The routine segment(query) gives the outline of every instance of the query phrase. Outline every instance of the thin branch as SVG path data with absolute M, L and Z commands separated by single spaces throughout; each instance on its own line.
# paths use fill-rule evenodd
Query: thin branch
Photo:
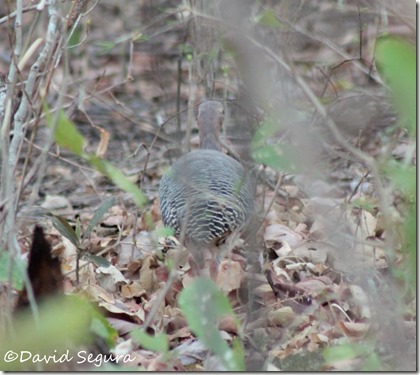
M 0 19 L 0 25 L 13 19 L 17 17 L 18 11 L 16 10 L 8 15 L 1 18 Z M 31 5 L 26 7 L 22 9 L 22 13 L 26 13 L 35 10 L 39 12 L 43 9 L 39 9 L 39 4 L 35 4 L 37 5 Z M 56 4 L 58 0 L 50 0 L 48 1 L 44 1 L 44 5 Z M 71 0 L 60 0 L 58 1 L 62 3 L 68 2 Z

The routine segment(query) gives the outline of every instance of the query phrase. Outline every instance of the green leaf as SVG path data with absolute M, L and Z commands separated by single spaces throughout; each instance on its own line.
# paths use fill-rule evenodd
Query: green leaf
M 110 208 L 114 203 L 114 198 L 108 198 L 107 200 L 103 201 L 99 207 L 96 210 L 93 217 L 89 223 L 89 224 L 86 230 L 83 235 L 84 240 L 85 239 L 89 237 L 92 230 L 99 222 L 103 216 Z
M 179 305 L 188 322 L 190 328 L 195 335 L 213 352 L 219 357 L 228 371 L 243 371 L 245 367 L 242 352 L 238 349 L 231 349 L 222 337 L 217 327 L 218 320 L 225 315 L 233 315 L 232 309 L 227 298 L 210 279 L 203 278 L 198 278 L 190 285 L 182 291 L 179 297 Z
M 267 145 L 257 148 L 252 151 L 252 156 L 254 160 L 258 163 L 266 165 L 274 168 L 280 171 L 287 172 L 296 172 L 297 169 L 294 163 L 297 157 L 293 156 L 296 152 L 295 148 L 290 145 Z M 283 151 L 288 149 L 288 152 Z
M 145 349 L 165 354 L 169 352 L 169 339 L 167 335 L 163 333 L 158 333 L 152 336 L 147 333 L 141 329 L 137 329 L 130 332 L 130 336 L 140 345 Z
M 139 188 L 126 177 L 123 172 L 107 161 L 101 159 L 95 155 L 83 152 L 83 146 L 85 142 L 84 138 L 71 121 L 65 116 L 64 112 L 60 111 L 59 117 L 54 135 L 56 141 L 59 146 L 66 148 L 70 151 L 86 160 L 96 169 L 101 173 L 109 178 L 120 188 L 130 194 L 135 202 L 139 207 L 143 207 L 147 202 L 146 198 Z M 45 106 L 45 110 L 47 122 L 52 129 L 53 127 L 53 121 L 46 105 Z M 66 236 L 67 238 L 72 239 L 70 237 Z
M 369 197 L 359 197 L 355 199 L 352 202 L 353 207 L 359 208 L 363 209 L 372 213 L 375 207 L 375 201 Z
M 379 357 L 376 353 L 371 353 L 364 363 L 362 371 L 377 371 L 375 372 L 383 371 L 383 367 L 382 367 L 380 358 Z
M 139 207 L 143 207 L 147 203 L 147 199 L 139 188 L 138 186 L 137 186 L 127 178 L 121 170 L 115 167 L 107 161 L 101 159 L 95 155 L 89 155 L 88 159 L 92 166 L 94 166 L 99 172 L 103 174 L 109 178 L 121 189 L 129 193 L 132 197 L 135 202 Z
M 86 254 L 83 254 L 84 258 L 90 260 L 88 261 L 92 261 L 96 266 L 101 267 L 106 267 L 104 268 L 111 266 L 111 263 L 107 261 L 104 257 L 88 253 L 84 253 Z
M 159 227 L 161 228 L 157 228 L 154 232 L 157 237 L 165 237 L 174 236 L 175 232 L 173 228 L 165 227 Z
M 60 110 L 58 117 L 57 124 L 55 125 L 51 114 L 46 106 L 44 111 L 46 115 L 47 124 L 50 128 L 54 130 L 54 137 L 55 141 L 59 146 L 67 149 L 73 153 L 79 156 L 83 156 L 83 147 L 85 143 L 85 140 L 83 136 L 77 129 L 72 121 L 68 119 L 63 110 Z
M 99 51 L 99 55 L 105 54 L 108 53 L 117 45 L 116 42 L 112 41 L 99 41 L 94 44 L 102 49 Z
M 185 55 L 194 53 L 194 47 L 192 45 L 188 44 L 182 44 L 178 46 L 179 52 Z
M 75 347 L 82 345 L 88 345 L 92 343 L 92 337 L 89 333 L 92 307 L 86 302 L 74 296 L 65 296 L 67 297 L 52 298 L 43 303 L 39 307 L 39 318 L 36 324 L 31 311 L 27 309 L 14 315 L 14 333 L 8 336 L 2 336 L 2 340 L 0 340 L 0 354 L 2 371 L 15 371 L 24 370 L 31 366 L 33 370 L 37 369 L 31 361 L 24 362 L 17 359 L 10 362 L 3 361 L 7 352 L 12 351 L 18 353 L 22 351 L 27 351 L 35 355 L 44 356 L 57 355 L 57 358 L 69 350 L 69 342 Z
M 106 318 L 98 311 L 92 307 L 92 313 L 91 311 L 92 318 L 90 327 L 90 331 L 94 333 L 98 336 L 102 338 L 108 347 L 109 350 L 114 347 L 117 340 L 119 336 L 117 330 L 113 328 Z
M 54 227 L 75 246 L 78 248 L 80 247 L 80 237 L 77 233 L 72 227 L 66 219 L 47 210 L 42 208 L 37 208 L 33 214 L 42 215 L 50 218 Z
M 404 255 L 402 269 L 394 268 L 393 273 L 396 278 L 403 280 L 411 293 L 415 296 L 417 284 L 416 273 L 417 275 L 417 248 L 416 244 L 417 232 L 417 220 L 416 211 L 417 205 L 416 201 L 417 185 L 417 172 L 415 166 L 408 166 L 394 160 L 390 160 L 383 168 L 384 173 L 390 180 L 390 182 L 406 196 L 407 203 L 404 211 L 405 219 L 402 228 L 403 243 L 402 248 Z
M 276 121 L 271 118 L 267 118 L 262 125 L 255 133 L 251 144 L 251 149 L 255 149 L 262 146 L 266 144 L 267 140 L 274 136 L 276 132 L 278 132 L 280 126 L 278 125 Z
M 413 199 L 416 194 L 417 179 L 416 166 L 403 166 L 400 162 L 396 162 L 392 160 L 384 167 L 384 172 L 386 176 L 390 178 L 391 182 L 403 193 L 409 197 Z
M 417 282 L 417 246 L 416 242 L 417 234 L 417 226 L 416 203 L 408 211 L 408 216 L 405 222 L 403 227 L 404 231 L 404 246 L 406 254 L 404 273 L 404 278 L 407 282 L 411 290 L 413 296 L 416 294 Z
M 131 36 L 131 40 L 134 42 L 140 41 L 147 40 L 147 36 L 145 39 L 143 35 L 140 31 L 134 31 Z
M 80 24 L 78 25 L 77 25 L 69 39 L 68 44 L 69 48 L 72 48 L 80 43 L 81 39 L 82 26 Z
M 216 58 L 219 51 L 219 47 L 217 46 L 218 47 L 213 47 L 210 51 L 207 56 L 207 61 L 208 63 L 212 63 L 215 59 Z
M 284 26 L 278 19 L 276 15 L 272 9 L 266 9 L 257 19 L 257 23 L 263 25 L 276 28 L 283 28 Z
M 97 46 L 101 48 L 101 50 L 98 54 L 103 54 L 108 53 L 119 44 L 126 43 L 130 41 L 137 42 L 142 41 L 146 41 L 150 39 L 150 37 L 146 35 L 143 35 L 140 31 L 136 30 L 134 31 L 120 36 L 114 41 L 110 40 L 104 41 L 99 41 L 95 43 L 96 45 Z
M 245 369 L 245 354 L 244 349 L 239 339 L 236 337 L 233 341 L 233 362 L 236 364 L 237 368 L 242 370 L 243 372 Z
M 296 167 L 295 162 L 299 160 L 299 152 L 295 146 L 287 144 L 273 144 L 271 141 L 282 127 L 280 122 L 272 118 L 268 117 L 260 128 L 256 131 L 251 144 L 251 154 L 254 160 L 258 163 L 263 164 L 284 172 L 296 172 Z
M 129 41 L 133 41 L 140 40 L 142 35 L 141 31 L 135 30 L 129 33 L 125 34 L 124 34 L 120 36 L 116 39 L 115 44 L 119 44 L 124 43 Z
M 74 229 L 71 226 L 66 219 L 58 215 L 55 215 L 49 212 L 48 216 L 51 217 L 52 222 L 54 227 L 65 237 L 75 246 L 78 248 L 80 247 L 80 243 L 76 233 Z
M 379 71 L 384 77 L 391 90 L 395 106 L 400 116 L 406 122 L 402 125 L 406 126 L 411 136 L 415 138 L 416 132 L 416 102 L 417 98 L 416 93 L 416 47 L 412 44 L 396 37 L 385 36 L 378 38 L 375 51 L 375 59 Z
M 359 356 L 368 354 L 368 349 L 365 345 L 349 343 L 348 343 L 332 347 L 328 347 L 323 350 L 323 356 L 327 363 L 333 363 L 341 361 L 348 360 L 355 358 Z
M 82 237 L 82 230 L 81 223 L 79 215 L 76 219 L 76 223 L 75 230 L 76 235 L 79 240 L 79 242 Z
M 138 37 L 133 37 L 133 41 L 136 42 L 143 42 L 148 41 L 152 38 L 148 35 L 146 34 L 142 34 Z
M 149 211 L 144 214 L 143 218 L 146 225 L 146 230 L 151 231 L 154 229 L 155 225 L 153 217 L 150 211 Z
M 12 267 L 11 271 L 11 275 L 12 287 L 17 290 L 22 290 L 23 288 L 24 281 L 21 270 L 25 270 L 26 266 L 25 262 L 19 258 L 11 260 L 10 253 L 6 251 L 0 251 L 0 282 L 5 283 L 9 282 L 9 273 L 10 267 Z M 21 264 L 16 264 L 19 262 Z

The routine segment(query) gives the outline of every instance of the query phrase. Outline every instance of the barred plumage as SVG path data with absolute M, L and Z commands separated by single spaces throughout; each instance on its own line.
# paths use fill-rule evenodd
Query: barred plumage
M 200 105 L 199 112 L 197 119 L 200 133 L 200 149 L 189 153 L 177 160 L 161 179 L 159 191 L 160 207 L 162 218 L 164 225 L 174 229 L 175 235 L 179 237 L 183 232 L 186 244 L 195 248 L 204 245 L 212 244 L 216 245 L 232 232 L 242 229 L 247 224 L 254 207 L 253 185 L 248 173 L 242 165 L 234 159 L 222 153 L 219 138 L 219 130 L 223 120 L 223 107 L 219 102 L 209 101 Z
M 237 161 L 220 152 L 212 150 L 197 150 L 189 153 L 180 158 L 162 178 L 159 191 L 161 212 L 164 225 L 174 229 L 176 236 L 180 235 L 183 225 L 185 225 L 185 238 L 194 243 L 209 243 L 213 240 L 223 236 L 227 232 L 239 229 L 246 223 L 252 210 L 253 201 L 252 187 L 246 171 Z

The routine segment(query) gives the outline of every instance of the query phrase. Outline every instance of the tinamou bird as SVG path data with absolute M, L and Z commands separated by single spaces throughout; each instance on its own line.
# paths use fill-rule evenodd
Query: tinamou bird
M 254 186 L 249 172 L 237 161 L 223 152 L 220 137 L 220 132 L 224 119 L 224 107 L 219 101 L 206 101 L 199 106 L 197 120 L 200 142 L 200 148 L 186 154 L 179 158 L 163 176 L 160 182 L 159 197 L 162 220 L 165 226 L 173 229 L 175 236 L 179 238 L 190 252 L 190 264 L 195 265 L 197 274 L 204 267 L 203 254 L 207 251 L 211 252 L 210 274 L 213 279 L 217 278 L 219 265 L 230 245 L 247 226 L 251 218 L 254 208 Z

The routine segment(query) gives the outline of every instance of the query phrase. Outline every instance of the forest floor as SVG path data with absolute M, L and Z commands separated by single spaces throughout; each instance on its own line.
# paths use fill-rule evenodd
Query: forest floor
M 242 156 L 241 143 L 262 126 L 267 116 L 263 108 L 248 107 L 235 60 L 222 48 L 214 59 L 216 85 L 211 96 L 205 77 L 209 70 L 204 57 L 190 61 L 188 51 L 203 49 L 205 45 L 197 46 L 197 20 L 180 11 L 182 1 L 143 1 L 127 2 L 102 1 L 87 15 L 91 20 L 85 41 L 70 53 L 67 109 L 74 103 L 79 103 L 69 116 L 88 142 L 86 151 L 98 153 L 140 186 L 148 201 L 139 209 L 128 193 L 122 191 L 100 173 L 65 149 L 51 148 L 47 166 L 35 204 L 66 219 L 74 228 L 80 223 L 83 234 L 99 206 L 110 197 L 114 202 L 84 243 L 79 272 L 76 278 L 77 247 L 56 229 L 48 218 L 35 218 L 18 235 L 24 256 L 30 248 L 33 223 L 42 224 L 55 254 L 61 258 L 66 293 L 84 293 L 98 306 L 119 334 L 115 352 L 126 350 L 136 359 L 132 364 L 150 370 L 178 370 L 223 369 L 208 359 L 208 352 L 191 331 L 178 305 L 177 296 L 192 281 L 185 255 L 180 259 L 178 274 L 164 299 L 160 299 L 169 275 L 169 264 L 181 247 L 175 238 L 158 236 L 162 227 L 158 202 L 159 180 L 166 169 L 181 153 L 186 130 L 189 103 L 195 105 L 212 96 L 223 101 L 229 115 L 226 122 L 226 141 Z M 220 321 L 218 329 L 229 344 L 238 336 L 244 347 L 247 370 L 356 370 L 374 368 L 378 362 L 386 370 L 415 369 L 416 310 L 414 300 L 407 301 L 400 316 L 395 311 L 395 292 L 388 256 L 384 246 L 386 235 L 372 175 L 363 163 L 328 138 L 318 155 L 315 174 L 310 164 L 293 172 L 253 163 L 258 172 L 257 201 L 260 224 L 251 238 L 241 239 L 222 264 L 217 284 L 228 297 L 240 323 L 239 327 L 229 319 Z M 287 10 L 301 18 L 298 23 L 317 36 L 316 40 L 300 34 L 288 56 L 319 98 L 344 97 L 347 92 L 357 93 L 356 101 L 338 101 L 339 107 L 330 106 L 330 113 L 350 144 L 376 159 L 386 154 L 398 160 L 406 158 L 411 149 L 405 133 L 395 130 L 396 118 L 385 96 L 383 86 L 368 75 L 376 33 L 374 7 L 365 13 L 363 69 L 342 57 L 326 40 L 332 40 L 346 55 L 358 57 L 359 14 L 352 1 L 339 11 L 336 1 L 326 1 Z M 141 328 L 151 312 L 155 315 L 148 322 L 148 333 L 166 333 L 172 356 L 145 349 L 130 341 L 130 329 Z M 276 40 L 270 13 L 266 13 L 266 29 L 261 30 L 273 44 L 273 50 L 284 48 Z M 30 185 L 21 196 L 21 218 L 27 221 L 25 210 L 32 191 Z M 34 140 L 34 156 L 42 145 L 46 133 L 40 128 Z M 289 144 L 289 131 L 278 131 L 271 140 Z M 51 83 L 54 89 L 62 85 L 63 75 L 57 74 Z M 392 205 L 398 215 L 401 197 L 396 191 Z M 404 27 L 396 21 L 389 26 L 404 35 Z M 194 128 L 190 145 L 197 148 L 197 136 Z M 259 15 L 271 7 L 265 5 L 258 9 Z M 3 58 L 0 68 L 6 71 L 7 65 Z M 285 11 L 277 4 L 272 11 Z M 106 267 L 97 260 L 103 257 Z M 365 104 L 374 96 L 373 104 Z

